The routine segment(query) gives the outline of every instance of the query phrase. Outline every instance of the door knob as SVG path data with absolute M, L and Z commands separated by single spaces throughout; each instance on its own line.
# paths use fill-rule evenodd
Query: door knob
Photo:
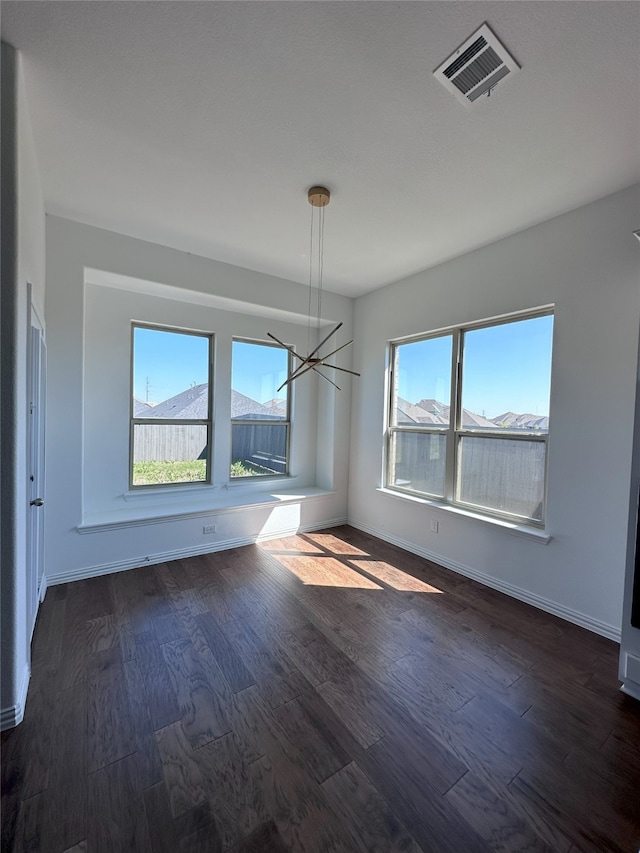
M 35 499 L 30 501 L 30 506 L 35 506 L 40 507 L 44 504 L 44 500 L 41 498 L 37 498 Z

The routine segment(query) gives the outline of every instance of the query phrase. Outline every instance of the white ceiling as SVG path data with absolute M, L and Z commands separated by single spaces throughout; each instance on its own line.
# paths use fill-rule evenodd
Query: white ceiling
M 327 2 L 133 2 L 129 1 L 2 2 L 2 37 L 21 51 L 47 212 L 300 282 L 308 282 L 309 185 L 324 182 L 333 192 L 326 214 L 324 287 L 354 297 L 628 186 L 640 179 L 640 2 Z M 433 78 L 433 70 L 486 20 L 523 69 L 473 108 L 461 105 Z

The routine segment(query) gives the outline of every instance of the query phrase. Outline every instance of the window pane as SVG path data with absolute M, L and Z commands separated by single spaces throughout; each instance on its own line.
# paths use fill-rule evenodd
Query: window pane
M 207 425 L 179 424 L 134 424 L 133 443 L 133 474 L 132 481 L 134 486 L 145 485 L 190 482 L 205 482 L 207 477 L 206 464 L 208 437 L 208 429 Z
M 396 425 L 430 425 L 445 426 L 449 424 L 450 410 L 452 335 L 439 337 L 397 345 L 394 349 L 395 355 L 394 375 L 395 382 L 392 412 L 392 422 Z
M 543 520 L 546 442 L 540 441 L 498 439 L 476 436 L 462 436 L 459 445 L 458 498 L 466 503 L 535 520 Z
M 232 399 L 231 414 L 232 418 L 267 420 L 288 420 L 287 397 L 288 386 L 277 392 L 278 387 L 288 378 L 289 352 L 281 347 L 238 341 L 234 341 L 232 347 Z
M 287 473 L 287 437 L 288 425 L 279 423 L 267 424 L 236 424 L 232 424 L 232 452 L 231 477 L 243 477 L 283 475 Z
M 390 485 L 443 498 L 445 492 L 446 436 L 439 433 L 417 433 L 403 432 L 393 432 L 391 441 L 389 467 Z
M 553 316 L 542 316 L 464 332 L 462 396 L 463 416 L 462 427 L 496 429 L 548 431 L 553 321 Z
M 139 327 L 133 327 L 133 412 L 135 418 L 192 419 L 208 419 L 209 343 L 209 336 L 184 333 Z

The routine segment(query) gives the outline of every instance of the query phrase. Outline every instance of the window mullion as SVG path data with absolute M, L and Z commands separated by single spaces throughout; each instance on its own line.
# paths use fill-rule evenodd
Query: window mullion
M 447 435 L 447 443 L 445 477 L 445 484 L 446 500 L 450 502 L 454 500 L 455 496 L 456 456 L 457 429 L 459 424 L 460 386 L 461 364 L 461 335 L 459 330 L 454 330 L 453 335 L 450 399 L 451 403 L 449 417 L 449 427 Z

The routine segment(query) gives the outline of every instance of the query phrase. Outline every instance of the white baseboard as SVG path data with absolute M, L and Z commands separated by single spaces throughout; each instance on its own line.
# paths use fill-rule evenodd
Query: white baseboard
M 568 608 L 553 601 L 493 577 L 470 567 L 445 558 L 413 543 L 371 527 L 364 523 L 349 518 L 348 524 L 354 527 L 453 571 L 551 614 L 619 643 L 621 639 L 621 629 L 600 621 L 578 611 Z
M 624 693 L 639 701 L 640 701 L 640 685 L 628 680 L 627 680 L 621 685 L 620 690 Z
M 283 529 L 267 534 L 258 533 L 254 535 L 206 543 L 202 545 L 188 547 L 141 557 L 132 558 L 75 569 L 69 572 L 48 575 L 47 580 L 48 587 L 73 581 L 114 573 L 140 567 L 146 565 L 152 565 L 204 554 L 217 552 L 278 538 L 346 524 L 347 518 L 339 518 L 322 521 L 314 524 Z
M 24 715 L 29 684 L 30 678 L 30 666 L 27 664 L 24 669 L 15 704 L 0 710 L 0 732 L 14 727 L 22 722 Z
M 48 585 L 46 573 L 43 573 L 40 586 L 39 593 L 39 602 L 42 603 L 45 598 Z

